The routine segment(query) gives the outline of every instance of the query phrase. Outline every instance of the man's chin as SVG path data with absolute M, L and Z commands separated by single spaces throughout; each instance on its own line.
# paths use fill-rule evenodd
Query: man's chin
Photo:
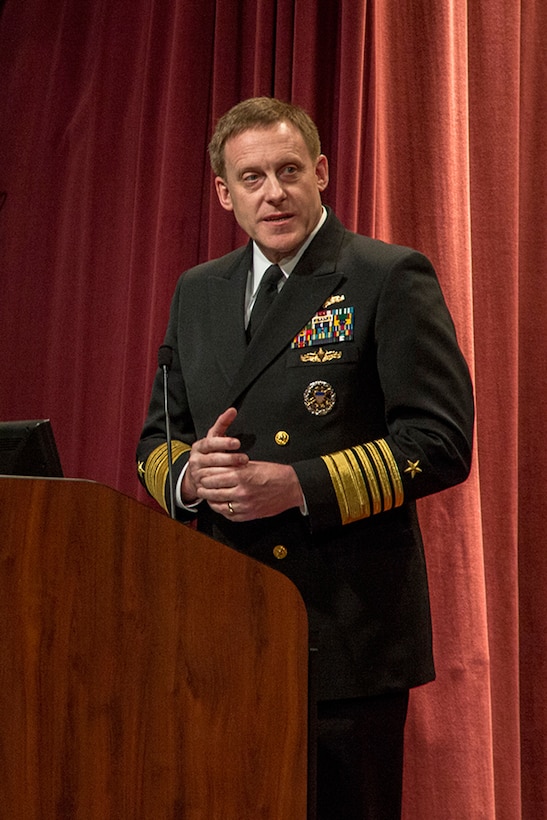
M 278 242 L 274 241 L 270 238 L 267 242 L 256 240 L 257 244 L 268 259 L 274 263 L 277 263 L 283 259 L 287 259 L 294 256 L 303 243 L 303 239 L 298 239 L 295 237 L 283 237 L 282 242 L 280 237 Z

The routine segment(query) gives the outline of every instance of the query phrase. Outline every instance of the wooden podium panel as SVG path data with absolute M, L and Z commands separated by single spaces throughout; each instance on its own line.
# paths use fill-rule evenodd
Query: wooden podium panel
M 0 486 L 0 820 L 114 819 L 119 820 L 304 820 L 306 812 L 307 748 L 307 620 L 304 605 L 294 585 L 284 576 L 105 486 L 85 481 L 1 477 Z

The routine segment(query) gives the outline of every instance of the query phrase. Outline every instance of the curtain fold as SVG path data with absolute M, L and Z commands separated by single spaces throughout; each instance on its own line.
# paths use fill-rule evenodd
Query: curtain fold
M 395 3 L 385 0 L 240 0 L 86 2 L 82 0 L 7 0 L 0 8 L 0 190 L 7 194 L 0 212 L 1 419 L 51 417 L 66 475 L 102 481 L 148 503 L 135 477 L 134 455 L 176 280 L 184 269 L 243 243 L 246 238 L 217 203 L 206 148 L 216 119 L 242 97 L 273 94 L 303 104 L 317 123 L 332 170 L 325 200 L 349 228 L 422 250 L 434 261 L 474 378 L 477 406 L 476 451 L 472 475 L 466 484 L 420 503 L 431 586 L 438 680 L 414 693 L 407 727 L 405 820 L 508 820 L 546 817 L 547 703 L 542 689 L 547 670 L 545 595 L 547 575 L 544 425 L 547 414 L 547 240 L 545 232 L 547 128 L 545 43 L 547 5 L 539 0 L 498 0 Z
M 518 367 L 519 321 L 518 317 L 519 247 L 518 227 L 520 22 L 522 9 L 510 2 L 479 6 L 469 4 L 469 82 L 470 206 L 476 331 L 481 331 L 475 354 L 477 393 L 477 433 L 481 471 L 482 521 L 488 626 L 492 712 L 492 746 L 496 805 L 499 817 L 517 817 L 522 800 L 520 793 L 519 659 L 518 524 L 517 520 L 519 393 Z M 492 365 L 495 361 L 503 362 L 502 374 Z
M 518 375 L 519 382 L 518 467 L 519 484 L 517 497 L 518 521 L 520 721 L 522 790 L 523 802 L 529 817 L 545 815 L 547 808 L 544 780 L 547 769 L 547 745 L 546 741 L 547 711 L 544 683 L 547 678 L 547 631 L 545 621 L 545 591 L 547 587 L 546 541 L 547 499 L 542 482 L 547 472 L 547 449 L 544 444 L 543 432 L 547 415 L 547 347 L 545 329 L 547 313 L 547 232 L 544 215 L 547 203 L 547 106 L 546 102 L 547 64 L 545 57 L 545 33 L 547 25 L 547 4 L 529 1 L 522 4 L 524 12 L 520 21 L 519 130 L 518 266 L 521 274 L 518 278 L 519 330 Z

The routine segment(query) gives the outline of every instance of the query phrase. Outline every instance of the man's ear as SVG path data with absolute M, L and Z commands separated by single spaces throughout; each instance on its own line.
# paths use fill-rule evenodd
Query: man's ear
M 232 211 L 233 207 L 230 193 L 227 185 L 223 178 L 218 175 L 215 179 L 215 189 L 220 203 L 223 208 L 228 211 Z
M 329 176 L 328 161 L 325 155 L 321 154 L 316 162 L 315 171 L 319 191 L 322 192 L 327 188 L 329 180 Z

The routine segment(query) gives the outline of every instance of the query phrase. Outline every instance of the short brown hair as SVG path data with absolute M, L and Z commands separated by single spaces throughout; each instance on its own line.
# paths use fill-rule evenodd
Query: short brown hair
M 209 154 L 211 164 L 214 174 L 224 178 L 225 170 L 224 148 L 227 140 L 247 130 L 254 128 L 266 128 L 281 122 L 287 122 L 293 125 L 301 132 L 312 159 L 316 160 L 321 152 L 321 144 L 317 128 L 309 115 L 299 106 L 268 97 L 255 97 L 243 101 L 237 104 L 219 119 L 209 146 Z

